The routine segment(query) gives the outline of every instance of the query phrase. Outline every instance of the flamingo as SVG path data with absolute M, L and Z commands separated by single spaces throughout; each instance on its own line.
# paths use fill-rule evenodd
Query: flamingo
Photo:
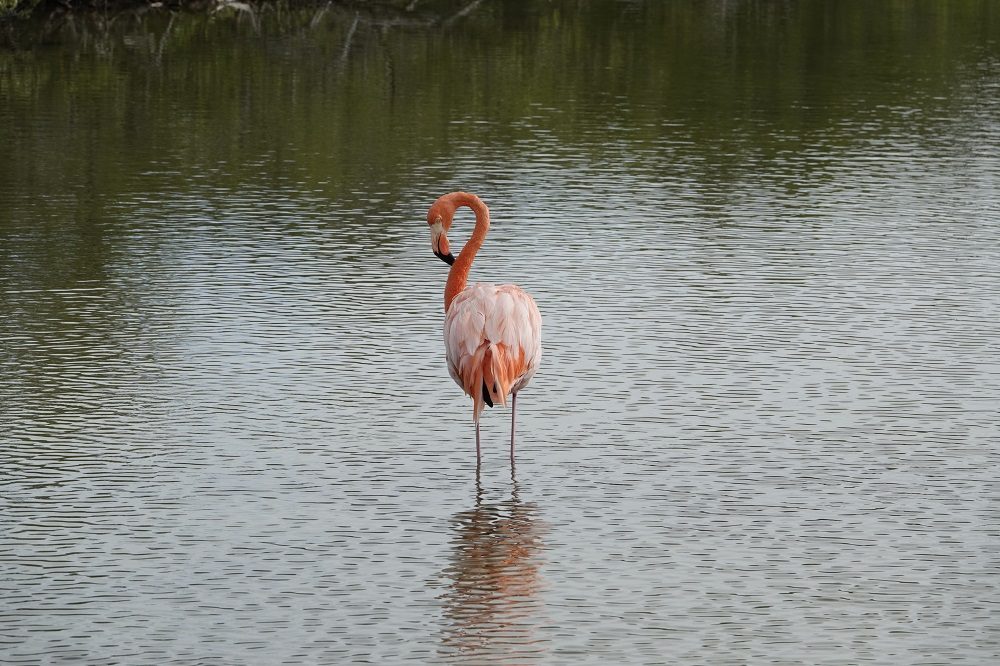
M 489 209 L 478 196 L 464 192 L 452 192 L 437 199 L 428 211 L 427 218 L 431 233 L 431 243 L 434 254 L 451 266 L 444 293 L 444 340 L 450 377 L 473 399 L 473 417 L 476 435 L 477 469 L 480 459 L 480 416 L 485 406 L 506 405 L 509 393 L 511 406 L 511 437 L 510 452 L 512 465 L 514 459 L 516 394 L 527 385 L 537 370 L 541 353 L 541 317 L 534 299 L 520 287 L 511 284 L 499 285 L 480 283 L 467 286 L 468 275 L 475 257 L 482 246 L 489 228 Z M 475 229 L 456 259 L 451 253 L 447 236 L 456 210 L 463 206 L 471 208 L 476 216 Z

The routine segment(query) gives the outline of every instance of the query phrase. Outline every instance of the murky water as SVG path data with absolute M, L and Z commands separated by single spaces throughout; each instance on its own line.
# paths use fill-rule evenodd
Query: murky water
M 417 4 L 413 12 L 344 9 L 213 16 L 78 17 L 15 36 L 0 57 L 0 658 L 7 664 L 342 664 L 351 663 L 992 664 L 1000 657 L 1000 454 L 1000 13 L 993 2 L 511 2 Z M 444 265 L 431 254 L 424 214 L 437 195 L 459 188 L 479 193 L 492 208 L 495 224 L 474 268 L 474 279 L 517 282 L 535 295 L 544 317 L 544 366 L 519 399 L 517 467 L 508 462 L 509 412 L 493 410 L 483 419 L 484 461 L 477 481 L 470 405 L 447 375 L 441 339 Z

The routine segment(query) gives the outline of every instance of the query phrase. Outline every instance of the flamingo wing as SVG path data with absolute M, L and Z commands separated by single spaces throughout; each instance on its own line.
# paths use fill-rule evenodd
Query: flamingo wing
M 444 335 L 449 372 L 454 380 L 474 401 L 474 420 L 478 421 L 485 404 L 499 403 L 505 405 L 508 395 L 519 390 L 528 383 L 537 369 L 541 353 L 541 317 L 533 298 L 516 285 L 475 284 L 461 291 L 451 303 L 445 318 Z

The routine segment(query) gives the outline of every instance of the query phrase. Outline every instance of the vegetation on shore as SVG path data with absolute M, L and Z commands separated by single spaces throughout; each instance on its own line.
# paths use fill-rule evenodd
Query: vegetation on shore
M 248 11 L 268 5 L 281 5 L 288 8 L 300 8 L 321 5 L 341 5 L 360 6 L 400 11 L 413 11 L 423 6 L 436 4 L 434 0 L 279 0 L 275 3 L 264 0 L 0 0 L 0 17 L 22 17 L 59 12 L 116 12 L 163 8 L 173 10 L 198 11 L 215 11 L 229 9 Z

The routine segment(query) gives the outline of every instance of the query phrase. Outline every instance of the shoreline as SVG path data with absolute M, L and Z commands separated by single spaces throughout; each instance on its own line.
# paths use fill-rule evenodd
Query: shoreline
M 255 12 L 272 9 L 307 10 L 333 6 L 376 14 L 415 16 L 424 13 L 428 5 L 439 5 L 443 3 L 425 0 L 279 0 L 275 1 L 213 0 L 0 0 L 0 20 L 18 20 L 69 14 L 76 15 L 141 13 L 152 10 L 193 13 L 214 13 L 222 11 Z

